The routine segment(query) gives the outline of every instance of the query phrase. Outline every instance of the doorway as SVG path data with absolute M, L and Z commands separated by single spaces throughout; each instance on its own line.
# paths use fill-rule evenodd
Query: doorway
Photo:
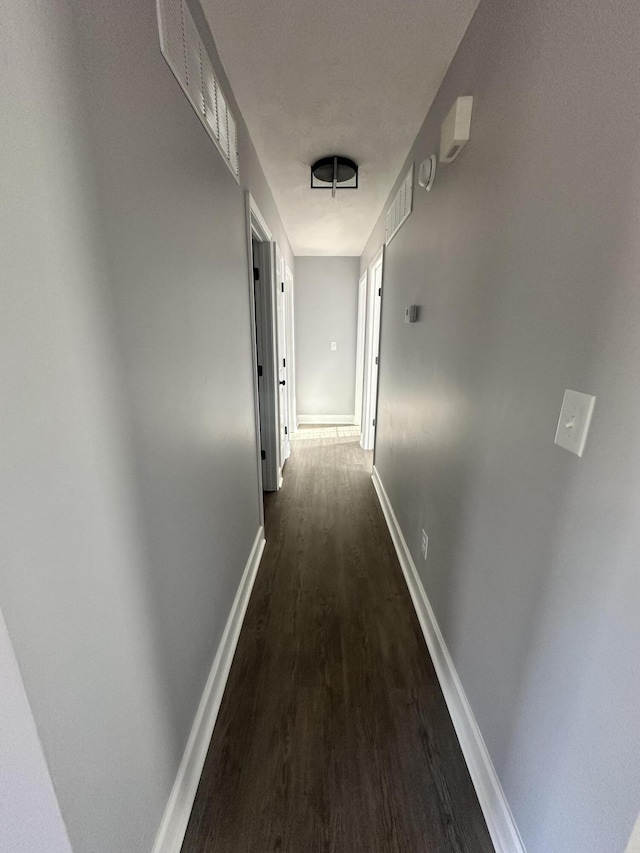
M 291 361 L 288 354 L 287 337 L 287 315 L 286 282 L 285 265 L 278 247 L 274 243 L 276 279 L 276 336 L 277 358 L 278 400 L 279 430 L 279 440 L 280 478 L 282 478 L 284 466 L 291 453 L 290 442 L 289 415 L 289 401 L 290 383 L 289 378 Z
M 363 421 L 363 401 L 364 379 L 365 351 L 367 284 L 367 271 L 365 271 L 359 280 L 357 326 L 356 351 L 355 403 L 354 410 L 354 424 L 361 429 Z
M 366 450 L 373 450 L 375 444 L 380 346 L 380 330 L 383 276 L 383 267 L 384 247 L 382 247 L 370 265 L 367 274 L 367 297 L 364 307 L 365 315 L 365 349 L 363 379 L 361 433 L 361 447 Z
M 289 440 L 297 430 L 297 413 L 295 372 L 293 368 L 295 364 L 294 306 L 294 282 L 293 275 L 285 261 L 284 270 L 285 299 L 286 340 L 287 358 L 288 417 Z
M 264 511 L 262 493 L 278 491 L 283 481 L 283 469 L 290 452 L 289 436 L 290 402 L 289 376 L 293 374 L 293 362 L 287 346 L 289 316 L 286 288 L 286 267 L 279 248 L 275 242 L 251 195 L 247 192 L 247 228 L 250 265 L 250 302 L 253 328 L 254 398 L 256 429 L 256 449 L 260 490 L 260 519 L 264 524 Z
M 275 340 L 274 279 L 273 245 L 271 233 L 251 196 L 247 194 L 248 229 L 250 270 L 250 300 L 253 330 L 254 394 L 258 468 L 260 488 L 260 514 L 263 521 L 262 491 L 276 491 L 279 483 L 278 420 L 276 385 L 276 349 Z

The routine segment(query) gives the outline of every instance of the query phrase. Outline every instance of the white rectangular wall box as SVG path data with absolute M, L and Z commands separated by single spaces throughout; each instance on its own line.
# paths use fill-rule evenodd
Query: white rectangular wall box
M 586 440 L 596 400 L 594 396 L 570 390 L 565 391 L 554 443 L 579 457 L 583 455 Z
M 473 96 L 463 96 L 456 99 L 449 112 L 442 126 L 440 148 L 440 162 L 451 163 L 458 155 L 470 137 L 470 129 L 473 100 Z

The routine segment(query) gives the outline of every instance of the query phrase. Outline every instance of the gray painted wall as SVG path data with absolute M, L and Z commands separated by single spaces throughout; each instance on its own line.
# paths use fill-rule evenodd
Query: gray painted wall
M 236 183 L 188 103 L 159 52 L 155 0 L 114 0 L 106 11 L 100 0 L 27 4 L 14 0 L 4 4 L 0 44 L 3 66 L 1 148 L 1 389 L 2 396 L 0 601 L 73 848 L 76 853 L 149 853 L 229 611 L 259 524 L 244 188 L 249 186 L 292 268 L 291 252 L 243 122 L 239 121 L 241 186 Z
M 640 405 L 640 239 L 640 113 L 638 109 L 640 21 L 637 1 L 558 3 L 553 0 L 482 0 L 409 157 L 417 163 L 438 148 L 440 127 L 456 95 L 475 95 L 471 141 L 452 165 L 441 165 L 431 194 L 415 188 L 414 211 L 386 252 L 376 463 L 408 542 L 529 853 L 595 853 L 623 850 L 638 811 L 640 786 Z M 596 394 L 597 404 L 585 455 L 581 460 L 552 444 L 564 388 Z M 379 221 L 362 258 L 363 269 L 382 242 L 383 222 Z M 402 308 L 411 302 L 421 305 L 421 322 L 405 326 Z M 428 562 L 420 561 L 420 527 L 430 534 Z
M 355 371 L 358 297 L 359 258 L 355 257 L 324 257 L 306 256 L 296 258 L 295 299 L 295 327 L 297 411 L 299 416 L 354 415 L 355 395 Z M 329 344 L 336 341 L 337 349 L 332 352 Z

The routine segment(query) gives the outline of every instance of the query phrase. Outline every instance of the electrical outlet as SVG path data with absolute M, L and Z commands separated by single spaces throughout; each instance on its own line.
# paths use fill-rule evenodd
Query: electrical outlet
M 427 560 L 428 542 L 428 536 L 423 528 L 421 531 L 421 553 L 424 559 Z

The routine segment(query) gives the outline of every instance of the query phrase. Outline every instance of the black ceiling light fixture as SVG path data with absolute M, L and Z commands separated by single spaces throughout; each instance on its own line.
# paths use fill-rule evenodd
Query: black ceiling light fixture
M 311 167 L 311 189 L 331 189 L 334 198 L 338 189 L 358 189 L 358 167 L 355 162 L 345 157 L 337 155 L 333 155 L 317 160 Z

